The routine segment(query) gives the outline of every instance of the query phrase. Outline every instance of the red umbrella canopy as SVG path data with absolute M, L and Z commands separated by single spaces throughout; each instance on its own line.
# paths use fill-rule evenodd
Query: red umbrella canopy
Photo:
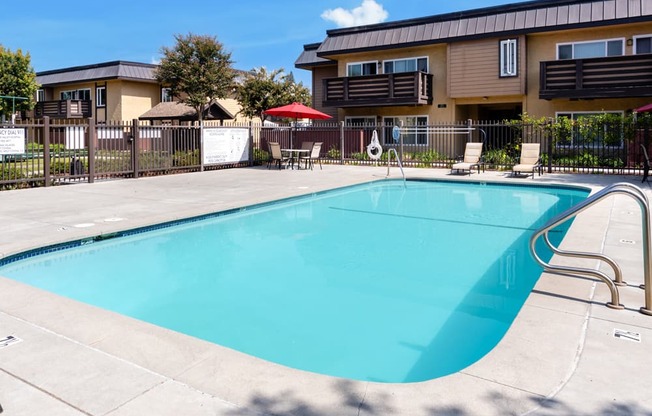
M 321 119 L 328 119 L 332 118 L 331 116 L 297 102 L 291 104 L 279 107 L 269 109 L 264 111 L 265 114 L 273 116 L 293 118 L 298 119 L 298 118 Z
M 645 105 L 639 108 L 635 109 L 636 112 L 652 112 L 652 103 Z

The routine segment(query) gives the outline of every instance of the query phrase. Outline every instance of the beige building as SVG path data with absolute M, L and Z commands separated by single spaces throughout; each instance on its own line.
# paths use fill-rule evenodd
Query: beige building
M 598 112 L 623 113 L 650 102 L 652 98 L 652 0 L 540 0 L 359 27 L 330 30 L 323 42 L 306 45 L 294 66 L 312 71 L 313 106 L 347 123 L 379 123 L 415 125 L 466 120 L 500 120 L 517 117 L 524 112 L 537 117 L 576 116 Z
M 36 80 L 40 87 L 37 93 L 37 103 L 34 113 L 35 117 L 49 116 L 55 118 L 85 118 L 94 117 L 98 123 L 127 122 L 145 115 L 147 120 L 155 120 L 160 121 L 172 119 L 184 121 L 196 118 L 194 114 L 179 110 L 182 105 L 175 106 L 168 89 L 157 82 L 155 75 L 157 65 L 123 61 L 113 61 L 103 63 L 38 72 Z M 221 99 L 211 108 L 218 108 L 217 116 L 236 121 L 247 121 L 236 117 L 241 108 L 234 98 Z

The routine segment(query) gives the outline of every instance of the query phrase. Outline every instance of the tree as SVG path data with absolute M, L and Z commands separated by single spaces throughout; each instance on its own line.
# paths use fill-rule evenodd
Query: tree
M 244 81 L 238 86 L 237 93 L 237 99 L 242 108 L 240 112 L 245 116 L 250 118 L 257 117 L 264 121 L 267 117 L 263 112 L 267 109 L 297 102 L 310 105 L 311 97 L 310 91 L 300 83 L 296 83 L 292 74 L 286 75 L 282 68 L 269 72 L 263 67 L 255 68 L 246 75 Z
M 15 52 L 5 48 L 0 45 L 0 95 L 7 97 L 22 97 L 27 99 L 18 99 L 4 98 L 0 99 L 0 114 L 3 118 L 12 114 L 12 111 L 16 111 L 31 110 L 35 104 L 35 95 L 38 88 L 36 81 L 36 75 L 31 65 L 31 59 L 29 53 L 25 54 L 19 49 Z
M 162 47 L 161 52 L 163 57 L 155 75 L 158 82 L 170 88 L 171 95 L 179 101 L 194 108 L 198 116 L 198 121 L 202 120 L 204 107 L 218 99 L 227 97 L 232 91 L 234 83 L 235 73 L 232 67 L 231 54 L 225 51 L 223 46 L 214 36 L 188 34 L 187 36 L 175 35 L 176 45 L 172 48 Z

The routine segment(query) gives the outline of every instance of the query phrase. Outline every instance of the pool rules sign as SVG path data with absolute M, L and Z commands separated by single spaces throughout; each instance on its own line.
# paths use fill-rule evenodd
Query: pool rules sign
M 203 128 L 203 164 L 235 163 L 249 160 L 249 130 L 245 128 Z
M 0 155 L 13 154 L 18 154 L 25 153 L 25 129 L 7 128 L 5 129 L 0 129 Z

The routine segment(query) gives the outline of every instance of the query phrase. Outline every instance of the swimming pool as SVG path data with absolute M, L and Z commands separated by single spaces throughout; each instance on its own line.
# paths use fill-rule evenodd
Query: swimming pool
M 381 182 L 300 198 L 150 232 L 86 244 L 73 250 L 58 251 L 8 264 L 0 269 L 0 274 L 67 296 L 230 347 L 262 358 L 296 368 L 349 378 L 389 382 L 421 381 L 458 371 L 486 354 L 505 333 L 541 271 L 530 260 L 526 242 L 532 229 L 549 217 L 586 197 L 586 192 L 561 188 L 538 188 L 438 182 L 409 182 L 406 190 L 400 182 Z

